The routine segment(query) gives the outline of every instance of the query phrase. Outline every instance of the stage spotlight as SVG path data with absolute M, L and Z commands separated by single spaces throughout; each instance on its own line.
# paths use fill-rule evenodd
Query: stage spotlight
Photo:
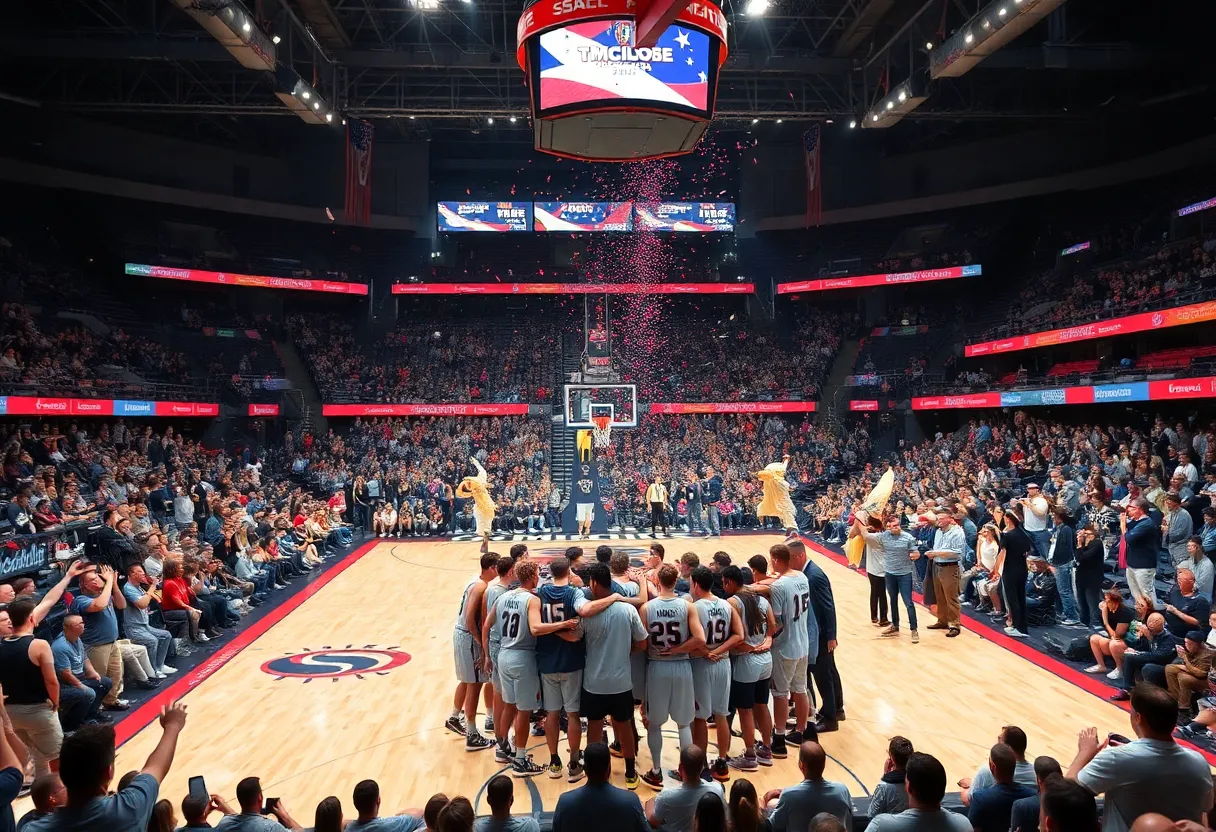
M 934 44 L 931 42 L 926 42 L 925 46 L 926 50 L 930 51 L 934 48 Z
M 850 120 L 849 124 L 849 128 L 851 129 L 855 129 L 857 125 L 857 124 L 856 120 Z
M 991 29 L 991 23 L 988 19 L 984 19 L 981 24 L 983 29 L 987 30 Z
M 1007 9 L 1003 7 L 998 10 L 998 16 L 1004 18 L 1007 14 Z
M 242 25 L 242 30 L 248 34 L 251 30 L 251 24 L 247 19 Z
M 301 95 L 301 96 L 304 100 L 308 100 L 309 99 L 311 94 L 308 90 L 304 90 Z
M 908 96 L 906 90 L 901 90 L 898 97 L 901 103 L 906 101 Z
M 487 117 L 487 122 L 489 125 L 493 125 L 494 121 L 493 117 L 489 117 L 488 119 Z
M 759 121 L 759 119 L 755 118 L 754 117 L 751 121 L 751 125 L 756 125 Z
M 769 5 L 768 0 L 748 0 L 745 10 L 745 14 L 750 17 L 756 17 L 761 16 L 766 12 Z
M 873 122 L 878 122 L 879 118 L 878 114 L 872 114 L 871 118 Z
M 416 120 L 416 117 L 412 115 L 410 115 L 409 118 L 411 120 Z
M 321 105 L 321 101 L 317 101 L 313 103 L 314 110 L 319 110 Z
M 511 124 L 513 124 L 517 122 L 517 117 L 513 116 L 511 116 L 509 120 Z
M 344 127 L 346 124 L 347 123 L 345 118 L 343 118 L 341 122 L 341 123 Z
M 974 38 L 973 34 L 971 32 L 967 32 L 964 38 L 965 42 L 969 44 L 973 42 Z
M 331 112 L 326 114 L 326 121 L 328 122 L 332 122 L 333 120 L 333 113 Z
M 894 108 L 894 102 L 890 101 L 886 101 L 886 110 L 890 110 Z
M 281 37 L 276 34 L 272 36 L 272 42 L 277 45 L 281 43 Z
M 775 123 L 778 124 L 779 124 L 783 123 L 783 119 L 778 118 Z

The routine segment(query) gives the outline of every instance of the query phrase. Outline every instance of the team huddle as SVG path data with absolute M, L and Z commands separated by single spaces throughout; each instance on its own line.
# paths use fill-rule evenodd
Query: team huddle
M 487 552 L 480 558 L 481 573 L 465 587 L 455 627 L 454 652 L 458 683 L 446 728 L 464 736 L 466 752 L 495 749 L 496 760 L 509 765 L 514 776 L 527 778 L 547 770 L 551 778 L 578 782 L 583 776 L 580 754 L 584 718 L 588 744 L 600 742 L 608 719 L 613 728 L 612 754 L 624 758 L 626 786 L 635 790 L 640 780 L 656 790 L 664 787 L 661 763 L 665 724 L 675 723 L 681 751 L 693 743 L 706 749 L 712 721 L 719 755 L 702 776 L 726 782 L 731 768 L 751 772 L 787 756 L 787 743 L 801 744 L 810 714 L 807 668 L 819 639 L 807 578 L 802 572 L 807 555 L 799 540 L 770 547 L 768 560 L 757 554 L 745 567 L 733 566 L 727 553 L 715 553 L 712 567 L 701 565 L 697 554 L 687 552 L 676 564 L 666 563 L 663 545 L 653 543 L 644 567 L 632 566 L 627 555 L 600 545 L 592 563 L 584 563 L 582 548 L 574 546 L 550 564 L 544 577 L 524 544 L 513 545 L 509 558 Z M 541 710 L 550 763 L 541 767 L 527 752 L 533 711 Z M 638 706 L 654 766 L 639 776 L 635 762 L 641 739 L 633 716 Z M 743 752 L 731 757 L 731 720 L 737 715 Z M 476 727 L 476 711 L 485 687 L 486 737 Z M 569 759 L 564 766 L 557 749 L 561 730 L 567 734 Z M 785 732 L 792 699 L 795 730 Z

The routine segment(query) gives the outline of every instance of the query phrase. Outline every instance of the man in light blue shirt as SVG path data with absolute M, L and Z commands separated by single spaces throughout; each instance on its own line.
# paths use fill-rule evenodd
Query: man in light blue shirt
M 696 809 L 701 798 L 708 794 L 716 795 L 725 805 L 725 798 L 722 786 L 716 781 L 705 782 L 701 778 L 701 773 L 706 767 L 706 751 L 695 745 L 687 745 L 681 752 L 678 772 L 682 782 L 678 785 L 666 787 L 646 805 L 646 814 L 651 827 L 666 832 L 693 832 Z
M 941 808 L 941 804 L 946 788 L 946 773 L 941 763 L 930 754 L 914 753 L 910 756 L 906 769 L 906 788 L 908 796 L 909 808 L 900 814 L 884 814 L 874 817 L 866 828 L 866 832 L 972 832 L 972 826 L 965 816 Z
M 927 628 L 934 630 L 947 630 L 947 637 L 957 637 L 961 631 L 961 617 L 959 599 L 959 573 L 960 563 L 966 550 L 965 533 L 949 512 L 945 511 L 937 515 L 938 529 L 935 534 L 932 546 L 925 554 L 933 563 L 932 579 L 937 607 L 937 622 Z
M 475 821 L 474 832 L 540 832 L 539 824 L 536 818 L 530 815 L 522 816 L 511 816 L 510 811 L 514 801 L 512 781 L 510 777 L 501 774 L 492 778 L 486 787 L 486 797 L 491 809 L 491 816 L 479 818 Z
M 410 814 L 401 814 L 382 818 L 379 814 L 381 802 L 379 786 L 376 781 L 368 779 L 358 782 L 353 791 L 353 803 L 358 813 L 357 819 L 350 821 L 345 828 L 350 832 L 413 832 L 424 827 L 425 823 L 421 817 Z M 291 824 L 290 818 L 286 818 L 282 823 L 293 830 L 300 827 Z
M 889 598 L 891 625 L 880 634 L 889 637 L 898 636 L 900 628 L 898 601 L 901 596 L 907 611 L 912 642 L 919 642 L 916 611 L 912 598 L 912 574 L 913 566 L 911 553 L 916 551 L 917 541 L 912 535 L 901 528 L 900 519 L 897 515 L 891 515 L 886 519 L 884 531 L 878 535 L 863 529 L 863 535 L 868 546 L 874 546 L 880 550 L 885 572 L 884 582 Z
M 840 783 L 823 779 L 823 774 L 826 764 L 826 754 L 818 742 L 806 741 L 800 746 L 798 766 L 804 777 L 803 782 L 787 788 L 770 790 L 765 796 L 765 804 L 771 804 L 774 799 L 778 801 L 769 818 L 774 832 L 801 832 L 810 828 L 812 819 L 823 811 L 840 819 L 846 829 L 852 829 L 852 801 L 847 787 Z
M 246 777 L 237 784 L 236 793 L 241 810 L 239 814 L 225 815 L 216 825 L 217 832 L 283 832 L 284 829 L 297 830 L 302 829 L 291 817 L 283 805 L 276 801 L 274 805 L 265 809 L 268 814 L 263 814 L 264 800 L 259 778 L 255 777 Z M 351 821 L 347 828 L 354 828 L 355 821 Z

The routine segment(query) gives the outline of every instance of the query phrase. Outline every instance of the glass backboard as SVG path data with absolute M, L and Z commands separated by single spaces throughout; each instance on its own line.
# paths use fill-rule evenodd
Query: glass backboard
M 566 384 L 564 390 L 564 405 L 565 425 L 570 428 L 584 428 L 589 429 L 593 426 L 592 417 L 607 408 L 592 407 L 596 405 L 612 405 L 613 427 L 630 428 L 637 426 L 638 418 L 637 387 L 633 384 Z

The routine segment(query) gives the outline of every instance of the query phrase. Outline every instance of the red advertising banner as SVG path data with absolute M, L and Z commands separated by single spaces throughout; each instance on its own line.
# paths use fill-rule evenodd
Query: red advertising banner
M 966 345 L 964 354 L 968 357 L 1016 351 L 1160 329 L 1216 320 L 1216 301 L 1205 302 L 1151 312 L 1147 312 L 1093 323 L 1029 334 L 1012 338 Z
M 219 415 L 219 405 L 215 403 L 165 402 L 142 400 L 85 399 L 53 397 L 0 396 L 0 415 L 75 416 L 110 416 L 133 417 L 167 416 L 212 417 Z
M 1169 400 L 1195 398 L 1209 398 L 1216 397 L 1216 376 L 1199 378 L 1153 381 L 1148 383 L 1150 400 Z
M 879 411 L 879 402 L 876 400 L 853 400 L 849 402 L 849 411 Z
M 157 266 L 127 263 L 125 267 L 125 274 L 234 286 L 245 286 L 342 294 L 367 295 L 369 290 L 366 284 L 316 279 L 303 279 L 218 272 L 194 269 Z
M 759 402 L 689 403 L 650 403 L 649 414 L 694 414 L 717 413 L 808 413 L 817 411 L 815 402 L 791 401 L 763 401 Z
M 493 403 L 481 404 L 462 403 L 444 404 L 374 404 L 331 404 L 323 405 L 323 415 L 328 416 L 491 416 L 526 415 L 529 411 L 529 404 L 497 404 Z
M 625 283 L 617 284 L 595 283 L 497 283 L 431 284 L 398 283 L 392 286 L 392 295 L 480 295 L 523 294 L 557 295 L 562 294 L 752 294 L 756 289 L 751 283 L 686 283 L 652 284 Z
M 248 415 L 252 417 L 274 417 L 279 415 L 279 405 L 275 404 L 263 404 L 251 403 L 248 407 Z
M 1001 395 L 998 391 L 976 394 L 917 397 L 912 398 L 912 410 L 956 409 L 994 407 L 1001 407 Z
M 778 284 L 776 294 L 786 294 L 841 289 L 937 281 L 982 275 L 982 267 L 979 263 L 971 265 L 897 273 L 892 273 L 819 279 Z

